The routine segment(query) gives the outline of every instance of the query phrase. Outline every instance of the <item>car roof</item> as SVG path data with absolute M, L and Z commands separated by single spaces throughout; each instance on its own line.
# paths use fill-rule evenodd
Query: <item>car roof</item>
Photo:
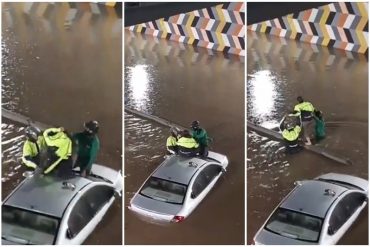
M 51 176 L 33 176 L 33 177 L 25 179 L 23 183 L 10 195 L 4 203 L 6 205 L 11 206 L 58 217 L 62 217 L 63 213 L 70 202 L 81 189 L 93 181 L 77 176 L 67 179 L 63 179 Z M 69 189 L 63 186 L 63 182 L 72 183 L 75 187 L 75 189 Z
M 178 155 L 174 155 L 164 161 L 160 166 L 152 175 L 152 176 L 179 183 L 188 185 L 190 181 L 193 176 L 202 166 L 209 161 L 202 159 L 199 157 L 185 157 Z
M 322 181 L 314 180 L 301 181 L 302 184 L 297 186 L 282 203 L 280 207 L 304 213 L 319 217 L 324 218 L 327 212 L 334 201 L 343 193 L 348 190 L 344 187 Z M 329 195 L 324 191 L 327 189 L 336 193 L 334 195 Z

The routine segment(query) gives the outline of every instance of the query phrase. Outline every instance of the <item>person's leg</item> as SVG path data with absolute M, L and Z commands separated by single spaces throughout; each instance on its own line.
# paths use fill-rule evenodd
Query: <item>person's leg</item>
M 62 160 L 55 169 L 56 169 L 56 172 L 57 176 L 64 178 L 68 178 L 72 176 L 73 176 L 72 165 L 73 162 L 71 157 L 70 157 L 66 160 Z
M 310 122 L 306 121 L 304 121 L 302 122 L 303 128 L 303 133 L 305 144 L 306 145 L 310 145 L 312 144 L 310 140 Z

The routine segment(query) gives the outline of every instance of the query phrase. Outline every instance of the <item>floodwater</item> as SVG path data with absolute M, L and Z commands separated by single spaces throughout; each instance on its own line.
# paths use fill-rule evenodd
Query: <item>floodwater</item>
M 368 179 L 368 62 L 364 56 L 338 50 L 307 44 L 272 36 L 248 32 L 247 59 L 247 116 L 248 120 L 270 129 L 277 127 L 279 122 L 286 113 L 292 110 L 296 102 L 296 97 L 300 95 L 322 111 L 327 124 L 327 138 L 317 145 L 332 153 L 349 158 L 354 164 L 344 165 L 315 154 L 304 151 L 295 155 L 286 156 L 279 142 L 273 141 L 252 131 L 247 132 L 248 145 L 247 150 L 247 197 L 248 203 L 247 222 L 247 243 L 251 245 L 254 235 L 277 205 L 294 186 L 294 181 L 313 178 L 322 174 L 332 172 L 349 174 Z M 351 229 L 339 243 L 344 244 L 368 244 L 368 210 L 365 210 Z
M 164 118 L 188 128 L 193 120 L 198 120 L 214 139 L 211 145 L 211 150 L 227 155 L 230 161 L 228 171 L 212 191 L 189 217 L 183 223 L 162 226 L 145 222 L 128 210 L 129 201 L 145 180 L 162 161 L 165 153 L 165 142 L 169 132 L 167 128 L 129 114 L 125 115 L 125 244 L 244 244 L 245 229 L 244 224 L 244 186 L 245 163 L 244 151 L 244 57 L 226 57 L 222 54 L 199 48 L 152 37 L 125 31 L 125 106 Z
M 99 120 L 100 130 L 99 134 L 101 149 L 96 162 L 118 170 L 122 169 L 122 129 L 122 58 L 121 54 L 122 30 L 122 19 L 120 11 L 115 8 L 93 3 L 2 3 L 2 108 L 23 114 L 33 120 L 56 126 L 64 126 L 68 131 L 73 132 L 81 131 L 83 122 L 93 119 Z M 22 142 L 24 141 L 23 126 L 3 118 L 2 127 L 2 197 L 6 197 L 22 179 L 21 175 L 25 169 L 18 162 L 21 155 Z M 85 242 L 85 244 L 122 244 L 122 202 L 117 199 L 113 206 L 94 232 Z

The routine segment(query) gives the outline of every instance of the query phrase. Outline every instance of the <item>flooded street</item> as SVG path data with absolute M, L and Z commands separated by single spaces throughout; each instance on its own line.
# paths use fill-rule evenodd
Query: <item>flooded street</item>
M 83 122 L 94 119 L 99 122 L 100 151 L 97 159 L 97 163 L 120 170 L 122 166 L 121 157 L 122 151 L 122 94 L 122 51 L 121 47 L 122 37 L 122 18 L 120 13 L 114 8 L 100 4 L 90 3 L 2 3 L 2 108 L 25 115 L 31 119 L 50 125 L 63 126 L 70 132 L 78 132 L 83 130 Z M 20 164 L 19 159 L 22 154 L 22 144 L 25 139 L 23 132 L 25 126 L 15 123 L 3 118 L 2 127 L 2 198 L 6 197 L 22 179 L 21 174 L 26 170 Z M 121 200 L 117 200 L 92 235 L 86 240 L 84 244 L 122 244 L 122 204 Z
M 273 210 L 289 191 L 294 188 L 294 181 L 313 178 L 325 173 L 333 172 L 349 174 L 368 179 L 368 62 L 365 56 L 294 41 L 252 32 L 248 32 L 247 60 L 247 117 L 249 121 L 270 129 L 277 127 L 283 116 L 294 108 L 297 96 L 301 96 L 323 112 L 327 130 L 327 137 L 317 145 L 332 153 L 346 157 L 352 161 L 353 165 L 344 165 L 315 154 L 303 151 L 295 155 L 286 156 L 282 144 L 249 130 L 247 136 L 248 141 L 247 154 L 247 197 L 248 202 L 247 219 L 247 243 L 251 244 L 255 234 Z M 338 244 L 368 244 L 368 210 L 365 210 L 350 230 Z
M 245 235 L 244 218 L 244 176 L 245 172 L 244 147 L 244 58 L 232 56 L 226 57 L 219 53 L 214 53 L 210 50 L 204 49 L 133 33 L 126 31 L 125 36 L 125 106 L 167 119 L 188 128 L 193 120 L 199 120 L 202 127 L 206 129 L 213 141 L 211 145 L 211 150 L 227 155 L 230 163 L 227 173 L 220 180 L 211 192 L 190 216 L 183 223 L 161 226 L 145 222 L 129 211 L 127 207 L 131 198 L 144 181 L 163 160 L 165 152 L 165 141 L 169 134 L 169 129 L 150 121 L 139 118 L 130 114 L 125 115 L 125 244 L 243 244 Z

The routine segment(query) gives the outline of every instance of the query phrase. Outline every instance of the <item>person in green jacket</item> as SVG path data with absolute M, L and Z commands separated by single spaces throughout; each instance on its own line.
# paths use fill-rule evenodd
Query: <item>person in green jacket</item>
M 195 120 L 196 121 L 193 121 L 191 125 L 192 133 L 192 137 L 199 143 L 200 149 L 200 155 L 205 156 L 205 157 L 208 156 L 208 148 L 209 142 L 208 144 L 209 139 L 208 135 L 205 129 L 201 128 L 200 125 L 199 121 Z
M 315 126 L 315 137 L 317 142 L 325 138 L 325 123 L 322 116 L 322 112 L 317 110 L 316 109 L 314 114 Z
M 92 166 L 95 161 L 97 157 L 98 152 L 100 148 L 100 143 L 99 139 L 97 135 L 99 129 L 99 125 L 97 121 L 91 121 L 84 123 L 84 132 L 76 133 L 73 137 L 74 142 L 77 147 L 77 159 L 74 166 L 76 167 L 80 167 L 81 176 L 85 177 L 89 175 L 91 171 Z
M 47 129 L 43 132 L 43 136 L 45 141 L 46 147 L 46 159 L 42 159 L 41 166 L 43 174 L 52 174 L 56 175 L 60 177 L 66 177 L 72 175 L 72 161 L 71 157 L 72 153 L 72 142 L 70 138 L 66 132 L 65 132 L 63 127 L 58 128 L 51 128 Z
M 24 143 L 23 147 L 22 162 L 26 167 L 33 170 L 37 168 L 39 165 L 40 159 L 40 155 L 41 151 L 45 148 L 45 143 L 41 130 L 37 128 L 32 126 L 28 126 L 25 130 L 25 132 L 27 139 Z

